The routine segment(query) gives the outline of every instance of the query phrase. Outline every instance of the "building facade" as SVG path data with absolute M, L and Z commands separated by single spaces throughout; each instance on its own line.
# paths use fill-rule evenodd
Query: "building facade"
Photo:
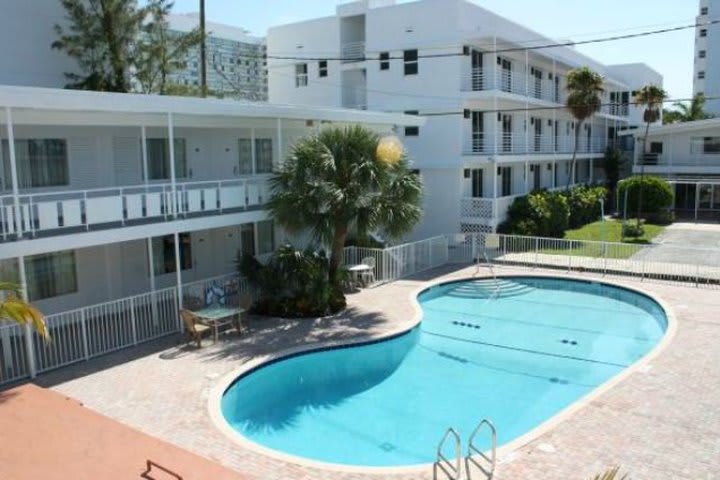
M 412 236 L 419 238 L 447 232 L 493 231 L 505 218 L 506 210 L 516 197 L 538 188 L 563 188 L 569 183 L 597 181 L 602 174 L 601 161 L 606 147 L 614 142 L 618 132 L 630 125 L 642 123 L 642 112 L 631 104 L 632 93 L 646 83 L 662 84 L 662 77 L 644 64 L 605 66 L 568 47 L 526 49 L 554 41 L 465 0 L 426 0 L 397 4 L 391 0 L 365 0 L 338 6 L 334 16 L 270 28 L 268 36 L 269 99 L 273 101 L 418 114 L 428 118 L 425 127 L 399 130 L 415 168 L 421 171 L 426 190 L 425 220 Z M 567 71 L 585 64 L 605 77 L 602 111 L 581 127 L 577 170 L 571 172 L 571 158 L 574 147 L 575 123 L 565 108 Z
M 207 48 L 206 62 L 208 87 L 214 94 L 255 101 L 267 101 L 267 68 L 265 54 L 265 42 L 263 38 L 250 36 L 247 31 L 241 28 L 212 22 L 206 22 L 207 40 Z M 172 80 L 181 85 L 200 86 L 200 48 L 195 48 L 189 54 L 186 69 L 172 75 Z M 178 32 L 189 32 L 199 26 L 199 13 L 177 15 L 170 15 L 168 19 L 171 30 Z
M 677 217 L 695 220 L 720 220 L 720 119 L 712 119 L 658 126 L 650 129 L 645 150 L 643 151 L 644 129 L 626 133 L 634 139 L 633 173 L 661 176 L 671 182 L 675 191 L 674 208 Z
M 707 22 L 720 19 L 720 0 L 699 0 L 699 10 L 696 23 L 700 26 L 696 27 L 693 90 L 695 95 L 702 93 L 708 98 L 705 107 L 707 113 L 720 116 L 720 26 L 716 24 L 707 25 Z
M 104 93 L 21 87 L 0 87 L 0 278 L 22 284 L 30 300 L 47 315 L 58 346 L 35 348 L 39 372 L 69 360 L 57 351 L 68 336 L 75 342 L 84 339 L 86 356 L 92 355 L 93 347 L 108 349 L 87 340 L 106 336 L 89 334 L 86 328 L 111 328 L 113 342 L 130 341 L 129 318 L 145 318 L 145 323 L 133 321 L 132 339 L 162 334 L 163 325 L 177 332 L 178 310 L 188 292 L 210 278 L 235 272 L 238 253 L 260 256 L 271 253 L 278 242 L 290 242 L 302 247 L 307 238 L 289 236 L 274 226 L 264 207 L 269 198 L 268 177 L 298 139 L 330 123 L 337 125 L 361 124 L 385 134 L 398 125 L 421 126 L 422 118 L 338 109 L 312 108 L 206 99 Z M 0 382 L 23 371 L 21 363 L 13 360 L 20 349 L 12 346 L 23 335 L 0 323 L 0 363 L 6 371 L 0 371 Z M 39 355 L 47 350 L 62 355 L 54 360 Z M 137 309 L 140 298 L 153 311 Z M 165 308 L 166 316 L 157 314 L 160 307 Z

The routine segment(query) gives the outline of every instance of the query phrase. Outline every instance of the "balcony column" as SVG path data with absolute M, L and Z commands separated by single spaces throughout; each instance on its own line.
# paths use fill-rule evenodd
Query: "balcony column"
M 177 195 L 176 172 L 174 138 L 174 118 L 171 112 L 167 114 L 168 130 L 169 155 L 171 178 L 171 197 L 172 199 L 170 203 L 171 207 L 171 211 L 173 218 L 177 218 L 179 206 Z
M 493 120 L 492 124 L 494 125 L 493 132 L 493 142 L 492 153 L 496 158 L 498 151 L 498 133 L 499 129 L 498 124 L 499 123 L 498 118 L 500 114 L 498 107 L 497 95 L 493 95 Z M 498 81 L 498 73 L 497 62 L 498 58 L 497 49 L 497 37 L 493 36 L 493 58 L 491 64 L 491 72 L 492 84 L 488 87 L 491 89 L 497 89 Z
M 182 275 L 180 247 L 180 241 L 179 232 L 175 231 L 174 234 L 174 246 L 176 274 L 176 287 L 177 291 L 178 313 L 183 307 L 183 302 Z M 183 330 L 182 321 L 178 315 L 178 327 L 181 332 Z
M 497 212 L 498 190 L 498 184 L 497 180 L 498 174 L 498 166 L 497 162 L 493 162 L 492 164 L 493 192 L 493 202 L 492 211 L 493 219 L 496 219 L 498 217 Z
M 14 213 L 17 238 L 21 239 L 23 235 L 23 223 L 21 215 L 21 209 L 19 197 L 19 187 L 15 144 L 14 127 L 12 115 L 12 111 L 10 107 L 5 108 L 7 124 L 8 145 L 12 187 L 13 195 Z
M 499 85 L 498 78 L 498 67 L 497 38 L 495 35 L 493 38 L 493 52 L 492 60 L 490 63 L 489 77 L 490 81 L 487 85 L 487 90 L 497 90 Z
M 552 188 L 555 189 L 557 188 L 557 184 L 556 180 L 557 174 L 557 160 L 553 158 L 552 165 Z
M 281 118 L 277 118 L 277 130 L 278 152 L 278 162 L 281 162 L 283 158 L 283 139 L 282 120 Z
M 556 95 L 555 82 L 558 82 L 557 75 L 557 69 L 556 60 L 553 56 L 552 67 L 553 79 L 550 86 L 552 94 L 551 96 L 555 101 L 555 103 L 560 103 L 560 93 L 558 88 L 557 92 L 557 97 Z
M 149 182 L 149 175 L 148 166 L 147 159 L 148 161 L 147 146 L 147 137 L 146 126 L 142 124 L 141 129 L 141 151 L 142 159 L 143 177 L 145 185 L 147 186 Z
M 524 166 L 525 182 L 525 194 L 530 193 L 529 184 L 529 172 L 530 174 L 529 167 L 529 163 L 526 159 Z
M 35 378 L 37 374 L 37 369 L 35 359 L 33 336 L 32 330 L 30 324 L 24 324 L 24 333 L 28 370 L 30 378 Z M 21 298 L 26 301 L 29 301 L 27 290 L 27 276 L 25 266 L 25 259 L 23 255 L 18 258 L 18 267 L 20 288 Z
M 529 111 L 530 79 L 529 54 L 527 50 L 525 52 L 525 97 L 526 101 L 525 118 L 525 150 L 526 156 L 530 151 L 530 120 Z
M 256 175 L 257 171 L 256 148 L 256 131 L 254 127 L 251 127 L 251 157 L 252 171 L 252 175 Z

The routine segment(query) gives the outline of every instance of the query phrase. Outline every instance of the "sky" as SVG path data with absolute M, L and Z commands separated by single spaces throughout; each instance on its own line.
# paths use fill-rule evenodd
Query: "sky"
M 586 0 L 471 0 L 479 5 L 555 39 L 570 39 L 578 41 L 690 24 L 694 24 L 699 8 L 699 0 L 605 0 L 601 2 Z M 688 98 L 692 96 L 694 45 L 694 29 L 680 31 L 636 39 L 582 46 L 577 46 L 578 50 L 606 64 L 645 62 L 664 76 L 664 85 L 671 98 Z M 265 36 L 268 27 L 318 17 L 333 15 L 337 4 L 346 3 L 346 0 L 205 0 L 207 20 L 242 27 L 259 36 Z M 175 13 L 197 12 L 199 0 L 175 0 Z

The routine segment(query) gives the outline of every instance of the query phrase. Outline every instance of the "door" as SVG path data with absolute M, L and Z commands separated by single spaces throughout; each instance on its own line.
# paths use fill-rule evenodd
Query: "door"
M 474 198 L 483 198 L 483 169 L 471 169 L 471 196 Z
M 481 153 L 485 151 L 484 144 L 484 113 L 475 111 L 472 114 L 472 153 Z
M 480 51 L 472 49 L 471 53 L 472 71 L 472 91 L 479 91 L 484 89 L 483 81 L 483 53 Z
M 542 169 L 541 165 L 538 164 L 533 166 L 533 190 L 539 190 L 541 187 L 541 175 Z
M 542 71 L 534 67 L 531 67 L 531 76 L 532 78 L 531 91 L 534 97 L 540 99 L 542 96 L 542 78 L 543 74 Z
M 534 136 L 534 152 L 541 152 L 542 128 L 542 119 L 538 118 L 533 118 Z
M 501 181 L 501 196 L 505 197 L 512 195 L 512 167 L 500 167 Z
M 502 152 L 512 152 L 512 115 L 508 114 L 503 114 L 501 118 L 502 126 Z
M 498 57 L 497 62 L 500 67 L 500 90 L 507 92 L 512 92 L 512 65 L 511 61 L 502 57 Z

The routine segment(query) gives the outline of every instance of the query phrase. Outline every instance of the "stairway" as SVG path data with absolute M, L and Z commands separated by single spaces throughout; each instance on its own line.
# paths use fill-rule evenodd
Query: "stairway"
M 502 279 L 478 279 L 459 283 L 448 291 L 445 295 L 460 298 L 506 298 L 524 295 L 533 291 L 534 287 L 510 280 Z

